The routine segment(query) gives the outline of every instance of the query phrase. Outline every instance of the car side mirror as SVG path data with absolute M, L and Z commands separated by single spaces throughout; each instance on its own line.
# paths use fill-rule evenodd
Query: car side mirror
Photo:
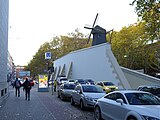
M 122 99 L 116 99 L 116 102 L 121 104 L 122 106 L 123 104 L 124 103 Z

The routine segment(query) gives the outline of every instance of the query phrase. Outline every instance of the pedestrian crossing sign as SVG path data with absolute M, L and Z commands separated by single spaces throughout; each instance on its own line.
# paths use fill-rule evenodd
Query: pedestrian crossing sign
M 46 52 L 45 55 L 45 59 L 51 59 L 51 52 Z

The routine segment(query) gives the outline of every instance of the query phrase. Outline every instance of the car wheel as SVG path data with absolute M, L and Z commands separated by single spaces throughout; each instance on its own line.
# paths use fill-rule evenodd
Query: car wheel
M 80 106 L 81 110 L 84 110 L 85 109 L 84 105 L 83 100 L 80 100 Z
M 127 120 L 137 120 L 134 116 L 130 116 Z
M 63 94 L 60 94 L 60 99 L 63 100 L 64 100 Z
M 96 106 L 94 110 L 94 114 L 95 120 L 102 120 L 100 108 L 97 106 Z
M 72 97 L 71 98 L 71 105 L 74 105 L 75 103 Z
M 59 92 L 56 93 L 58 94 L 57 97 L 60 98 Z

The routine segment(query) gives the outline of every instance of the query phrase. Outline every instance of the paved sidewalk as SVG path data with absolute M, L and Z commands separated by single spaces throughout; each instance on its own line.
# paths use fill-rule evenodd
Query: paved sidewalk
M 78 105 L 72 106 L 70 103 L 70 101 L 63 101 L 58 98 L 57 97 L 57 93 L 54 91 L 52 96 L 51 88 L 50 87 L 50 92 L 38 92 L 38 90 L 37 86 L 34 86 L 31 90 L 31 100 L 29 101 L 25 100 L 24 90 L 23 92 L 21 87 L 21 95 L 20 97 L 16 97 L 15 95 L 15 91 L 10 85 L 10 93 L 9 97 L 0 104 L 0 120 L 93 120 L 94 118 L 93 114 L 93 110 L 88 110 L 82 111 L 79 107 Z
M 23 92 L 21 87 L 21 96 L 19 97 L 15 97 L 15 92 L 13 88 L 11 86 L 10 88 L 9 97 L 0 104 L 0 120 L 56 120 L 56 119 L 53 114 L 49 111 L 45 105 L 44 105 L 39 96 L 41 96 L 43 94 L 47 94 L 49 95 L 51 93 L 45 92 L 46 93 L 41 93 L 37 92 L 37 88 L 38 87 L 34 86 L 31 91 L 31 100 L 29 101 L 25 100 L 24 91 Z M 51 95 L 49 96 L 53 97 Z

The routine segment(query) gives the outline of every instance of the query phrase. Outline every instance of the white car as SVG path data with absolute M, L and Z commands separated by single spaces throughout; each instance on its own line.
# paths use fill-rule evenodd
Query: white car
M 98 100 L 94 108 L 95 120 L 99 120 L 103 119 L 108 120 L 160 120 L 160 99 L 152 94 L 147 92 L 132 90 L 124 90 L 122 91 L 116 91 L 109 93 L 102 98 Z
M 94 108 L 94 106 L 97 100 L 98 99 L 104 96 L 105 94 L 105 92 L 100 87 L 95 85 L 80 84 L 75 87 L 75 90 L 72 91 L 71 98 L 71 105 L 74 105 L 75 103 L 79 104 L 81 109 L 83 110 L 87 107 L 90 108 Z
M 64 83 L 67 83 L 68 81 L 68 79 L 66 77 L 62 76 L 61 76 L 57 78 L 57 82 L 59 86 L 60 85 Z
M 68 81 L 69 83 L 74 84 L 75 83 L 75 79 L 68 79 Z

